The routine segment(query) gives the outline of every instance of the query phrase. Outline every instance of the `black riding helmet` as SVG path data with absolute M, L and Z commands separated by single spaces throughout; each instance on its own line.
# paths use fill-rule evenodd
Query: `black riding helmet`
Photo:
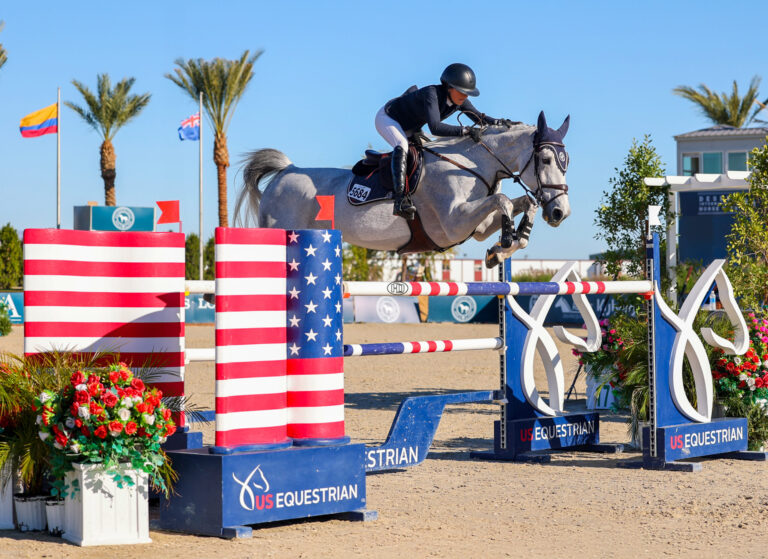
M 479 96 L 479 91 L 476 87 L 476 76 L 472 69 L 467 65 L 459 63 L 453 63 L 446 67 L 441 76 L 440 80 L 443 85 L 453 88 L 460 92 L 470 96 Z

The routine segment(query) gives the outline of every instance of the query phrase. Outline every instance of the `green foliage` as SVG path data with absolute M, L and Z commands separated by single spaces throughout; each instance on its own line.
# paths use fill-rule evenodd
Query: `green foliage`
M 1 42 L 0 44 L 0 68 L 6 63 L 7 59 L 7 52 Z M 4 27 L 4 22 L 0 20 L 0 30 L 1 32 Z
M 595 224 L 598 231 L 594 237 L 605 242 L 608 248 L 602 256 L 601 260 L 606 266 L 609 275 L 616 278 L 621 271 L 622 261 L 626 261 L 628 273 L 633 276 L 641 276 L 645 259 L 645 249 L 642 241 L 649 205 L 658 205 L 662 207 L 660 217 L 663 224 L 672 217 L 668 200 L 669 186 L 647 186 L 642 179 L 649 177 L 665 176 L 665 168 L 652 143 L 650 138 L 647 134 L 641 144 L 634 140 L 622 168 L 616 168 L 616 176 L 610 179 L 611 188 L 603 192 L 601 205 L 596 212 Z M 664 246 L 666 226 L 653 228 L 659 235 Z M 662 269 L 662 278 L 667 276 Z
M 342 252 L 342 263 L 343 277 L 345 281 L 370 281 L 380 278 L 381 268 L 377 256 L 381 251 L 364 248 L 345 243 Z
M 727 236 L 728 269 L 727 273 L 742 307 L 758 310 L 768 304 L 768 144 L 764 144 L 761 148 L 755 148 L 750 155 L 749 162 L 751 173 L 749 180 L 750 186 L 749 191 L 733 193 L 724 198 L 722 206 L 725 211 L 732 213 L 734 221 L 730 232 Z
M 199 276 L 199 236 L 193 232 L 186 236 L 185 247 L 185 279 L 190 280 L 196 280 L 201 279 Z M 204 280 L 211 280 L 215 279 L 215 264 L 214 260 L 215 252 L 215 240 L 212 236 L 206 244 L 203 253 Z
M 761 108 L 755 109 L 750 117 L 750 111 L 758 96 L 758 89 L 761 79 L 757 76 L 753 76 L 748 89 L 743 97 L 739 94 L 738 83 L 734 79 L 732 91 L 729 95 L 724 92 L 719 94 L 711 90 L 703 83 L 699 85 L 698 90 L 689 86 L 679 86 L 674 89 L 673 93 L 687 99 L 697 105 L 703 114 L 714 123 L 728 125 L 739 128 L 752 122 Z
M 531 269 L 512 275 L 508 281 L 513 282 L 549 282 L 557 271 L 558 270 L 535 270 Z
M 22 244 L 15 229 L 8 223 L 0 229 L 0 289 L 7 289 L 21 286 L 23 282 L 23 253 Z
M 68 101 L 64 103 L 77 113 L 84 121 L 101 135 L 102 139 L 111 141 L 118 130 L 130 120 L 138 115 L 149 102 L 151 95 L 147 93 L 132 96 L 129 92 L 135 81 L 135 78 L 125 78 L 112 87 L 110 78 L 108 74 L 97 74 L 97 90 L 95 94 L 86 86 L 77 80 L 72 80 L 72 83 L 85 100 L 86 106 L 82 107 Z
M 229 60 L 217 57 L 209 61 L 201 58 L 184 60 L 180 58 L 174 62 L 178 66 L 173 73 L 165 74 L 165 77 L 188 93 L 197 104 L 201 92 L 203 96 L 203 107 L 213 125 L 216 135 L 225 134 L 236 105 L 253 76 L 253 65 L 264 51 L 258 51 L 251 56 L 247 49 L 238 60 Z
M 12 324 L 8 312 L 7 308 L 5 304 L 0 302 L 0 336 L 4 336 L 9 334 L 12 330 Z

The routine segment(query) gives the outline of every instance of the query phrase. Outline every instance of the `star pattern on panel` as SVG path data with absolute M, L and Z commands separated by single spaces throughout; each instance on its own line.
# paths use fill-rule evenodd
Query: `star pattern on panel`
M 342 331 L 343 315 L 342 294 L 341 241 L 339 232 L 328 230 L 302 230 L 289 232 L 286 248 L 287 312 L 287 329 L 288 359 L 336 359 L 342 356 Z

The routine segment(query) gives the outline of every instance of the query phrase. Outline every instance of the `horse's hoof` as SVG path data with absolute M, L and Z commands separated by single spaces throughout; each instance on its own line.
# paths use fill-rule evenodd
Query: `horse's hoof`
M 485 263 L 486 268 L 491 269 L 500 263 L 497 253 L 491 251 L 489 248 L 486 253 Z

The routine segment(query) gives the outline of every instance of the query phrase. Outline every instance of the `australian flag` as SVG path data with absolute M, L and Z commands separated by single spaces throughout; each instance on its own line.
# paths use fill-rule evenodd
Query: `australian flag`
M 182 121 L 178 129 L 179 140 L 185 140 L 198 141 L 200 137 L 200 114 L 199 112 L 192 115 L 188 118 Z

